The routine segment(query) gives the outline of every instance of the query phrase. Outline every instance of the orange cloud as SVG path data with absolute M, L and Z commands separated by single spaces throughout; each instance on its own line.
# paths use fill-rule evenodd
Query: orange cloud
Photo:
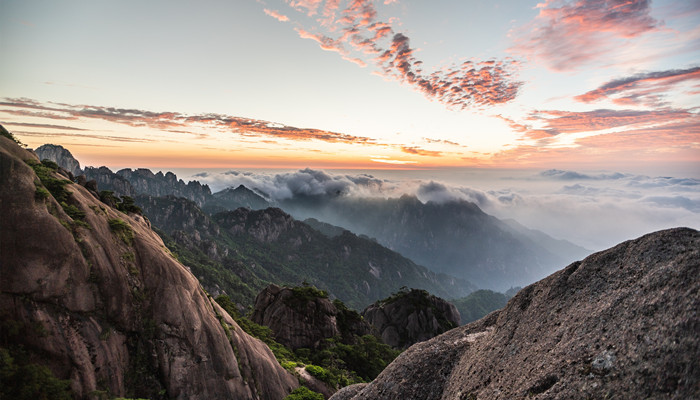
M 402 146 L 400 150 L 406 153 L 422 156 L 437 157 L 438 157 L 442 156 L 442 152 L 436 151 L 432 151 L 413 146 Z
M 316 140 L 334 143 L 356 143 L 378 145 L 374 139 L 334 132 L 308 128 L 298 128 L 267 121 L 216 114 L 187 115 L 174 112 L 156 112 L 133 109 L 124 109 L 109 107 L 61 104 L 44 104 L 28 99 L 6 99 L 0 103 L 2 112 L 13 113 L 29 109 L 54 119 L 73 120 L 80 118 L 97 119 L 136 127 L 145 126 L 161 130 L 171 131 L 175 128 L 184 128 L 198 124 L 220 129 L 246 136 L 267 136 L 292 140 Z

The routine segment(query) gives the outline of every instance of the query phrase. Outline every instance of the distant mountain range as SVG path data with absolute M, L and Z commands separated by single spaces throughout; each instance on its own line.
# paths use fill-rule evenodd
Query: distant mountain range
M 341 234 L 346 229 L 370 241 L 374 241 L 436 272 L 451 275 L 480 287 L 503 291 L 515 286 L 522 286 L 540 279 L 562 266 L 586 256 L 591 252 L 564 240 L 557 240 L 539 231 L 529 229 L 512 220 L 502 221 L 485 213 L 476 205 L 467 201 L 431 202 L 423 203 L 413 196 L 405 195 L 399 198 L 359 198 L 347 196 L 299 196 L 276 203 L 269 201 L 259 194 L 243 186 L 228 189 L 212 194 L 208 186 L 195 181 L 185 183 L 170 172 L 165 174 L 144 169 L 124 169 L 114 173 L 105 167 L 96 168 L 88 167 L 83 170 L 88 179 L 94 179 L 101 190 L 113 190 L 115 194 L 132 196 L 145 195 L 155 197 L 171 195 L 191 200 L 208 215 L 244 207 L 254 210 L 277 206 L 332 238 Z M 54 145 L 46 145 L 35 150 L 41 159 L 46 156 L 55 160 L 60 165 L 73 166 L 77 163 L 68 151 L 63 152 Z M 456 298 L 441 291 L 441 297 Z M 161 221 L 156 215 L 152 215 L 154 221 Z M 164 211 L 153 209 L 148 214 Z M 153 224 L 161 229 L 158 222 Z
M 256 293 L 270 282 L 281 284 L 298 284 L 305 281 L 328 291 L 355 309 L 361 309 L 375 300 L 388 296 L 402 286 L 421 288 L 446 298 L 462 297 L 476 289 L 471 283 L 442 274 L 437 274 L 374 242 L 357 236 L 348 231 L 334 237 L 330 237 L 295 219 L 278 208 L 259 210 L 241 208 L 208 216 L 193 201 L 172 196 L 160 197 L 136 196 L 136 202 L 159 231 L 170 248 L 199 277 L 201 282 L 215 294 L 222 291 L 243 304 L 249 304 Z
M 313 218 L 348 229 L 357 234 L 363 234 L 376 239 L 380 243 L 433 270 L 468 280 L 480 287 L 503 291 L 515 286 L 522 286 L 540 279 L 564 265 L 587 256 L 591 252 L 564 240 L 557 240 L 539 231 L 527 229 L 513 221 L 504 222 L 483 212 L 477 205 L 466 201 L 434 202 L 423 203 L 413 196 L 405 195 L 399 198 L 358 198 L 346 196 L 326 197 L 318 196 L 299 197 L 283 201 L 280 206 L 298 218 Z

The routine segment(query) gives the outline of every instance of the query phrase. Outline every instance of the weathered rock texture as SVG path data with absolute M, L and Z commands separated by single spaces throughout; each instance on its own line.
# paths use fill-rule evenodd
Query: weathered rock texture
M 48 159 L 57 163 L 61 167 L 71 172 L 75 177 L 82 173 L 78 160 L 74 158 L 70 151 L 59 145 L 45 144 L 34 150 L 40 160 Z
M 333 399 L 570 399 L 574 398 L 613 399 L 687 399 L 700 397 L 700 318 L 700 232 L 685 228 L 678 228 L 650 234 L 588 257 L 522 290 L 501 311 L 497 311 L 478 321 L 450 331 L 429 341 L 417 344 L 402 354 L 371 384 L 339 392 Z
M 58 378 L 71 380 L 71 388 L 77 398 L 89 398 L 93 391 L 106 391 L 112 396 L 190 399 L 232 398 L 241 399 L 281 399 L 299 383 L 280 366 L 270 351 L 262 342 L 247 335 L 201 288 L 195 277 L 171 256 L 143 217 L 134 214 L 126 215 L 101 203 L 79 184 L 68 184 L 70 195 L 67 202 L 85 213 L 84 224 L 75 222 L 51 196 L 44 199 L 37 195 L 37 176 L 24 160 L 37 158 L 9 140 L 0 137 L 0 277 L 0 320 L 14 326 L 18 331 L 0 330 L 2 346 L 24 346 L 34 362 L 48 366 Z
M 268 326 L 272 331 L 277 341 L 286 346 L 293 349 L 304 348 L 316 349 L 321 347 L 325 339 L 337 337 L 351 341 L 354 335 L 360 336 L 369 334 L 371 330 L 370 326 L 355 313 L 350 310 L 339 310 L 328 298 L 311 296 L 299 292 L 305 288 L 295 290 L 274 285 L 270 285 L 259 294 L 256 298 L 252 320 L 258 324 Z
M 404 349 L 414 344 L 434 337 L 460 325 L 460 316 L 455 306 L 440 298 L 430 294 L 424 290 L 413 289 L 406 292 L 401 292 L 387 299 L 376 302 L 365 309 L 362 313 L 365 320 L 375 328 L 385 343 L 395 348 Z

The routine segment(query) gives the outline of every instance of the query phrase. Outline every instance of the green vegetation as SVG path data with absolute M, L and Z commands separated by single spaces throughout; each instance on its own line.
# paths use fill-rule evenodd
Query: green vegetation
M 324 400 L 324 396 L 322 394 L 312 391 L 305 386 L 301 386 L 293 391 L 289 395 L 284 398 L 284 400 Z
M 59 168 L 57 164 L 49 160 L 45 160 L 39 163 L 31 159 L 25 161 L 28 165 L 32 167 L 40 181 L 40 184 L 44 186 L 59 203 L 66 202 L 71 193 L 66 188 L 67 185 L 72 183 L 70 180 L 55 178 L 54 173 Z M 39 183 L 35 186 L 39 187 Z
M 491 312 L 504 307 L 508 300 L 508 296 L 502 293 L 495 292 L 490 290 L 478 290 L 463 298 L 453 300 L 452 302 L 460 313 L 462 323 L 464 324 L 478 320 L 485 316 Z
M 301 286 L 292 287 L 291 289 L 295 299 L 298 301 L 306 302 L 318 298 L 328 298 L 328 292 L 324 290 L 319 289 L 305 281 L 304 281 Z
M 1 124 L 0 126 L 0 136 L 6 137 L 7 138 L 13 141 L 19 145 L 22 146 L 26 147 L 26 145 L 24 144 L 18 139 L 10 132 L 5 129 Z
M 35 199 L 42 201 L 51 196 L 59 203 L 64 211 L 73 221 L 73 225 L 85 227 L 89 228 L 89 225 L 84 221 L 86 213 L 78 208 L 75 204 L 70 203 L 71 192 L 66 189 L 67 185 L 72 184 L 71 180 L 56 178 L 54 175 L 59 167 L 56 163 L 50 160 L 46 159 L 39 163 L 31 159 L 25 161 L 28 165 L 32 167 L 40 181 L 35 183 L 36 188 L 35 193 Z M 65 228 L 72 230 L 70 224 Z
M 104 190 L 99 192 L 100 199 L 102 202 L 124 213 L 131 213 L 142 214 L 142 209 L 135 204 L 135 200 L 129 196 L 120 196 L 122 197 L 115 196 L 113 191 L 109 190 Z
M 305 366 L 309 373 L 332 387 L 339 388 L 355 383 L 369 381 L 375 378 L 400 352 L 383 343 L 374 336 L 368 335 L 360 337 L 343 332 L 344 338 L 339 337 L 327 339 L 320 348 L 314 350 L 306 348 L 298 349 L 294 352 L 276 341 L 271 330 L 267 327 L 256 324 L 248 318 L 241 315 L 235 303 L 227 296 L 220 296 L 215 299 L 219 305 L 226 310 L 244 331 L 266 343 L 271 349 L 280 364 L 286 369 L 292 371 L 298 366 Z M 362 318 L 354 311 L 348 309 L 339 299 L 334 302 L 339 311 L 339 320 L 348 321 L 357 318 Z M 306 295 L 315 292 L 322 298 L 327 298 L 327 293 L 310 286 L 302 286 L 298 292 Z M 340 324 L 341 330 L 346 329 Z
M 29 362 L 29 356 L 19 347 L 9 349 L 0 347 L 0 398 L 4 399 L 33 400 L 68 400 L 72 399 L 69 380 L 61 380 L 55 377 L 47 367 Z
M 120 219 L 109 219 L 108 222 L 110 228 L 125 244 L 129 245 L 133 245 L 134 234 L 133 230 L 129 224 L 124 221 Z

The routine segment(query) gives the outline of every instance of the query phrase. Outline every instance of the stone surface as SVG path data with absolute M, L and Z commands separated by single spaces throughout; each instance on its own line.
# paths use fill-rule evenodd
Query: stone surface
M 404 349 L 418 342 L 425 341 L 460 325 L 460 316 L 455 306 L 440 298 L 429 294 L 426 290 L 411 289 L 413 290 L 398 293 L 390 298 L 376 302 L 365 309 L 362 313 L 365 320 L 376 329 L 383 342 L 395 348 Z
M 562 399 L 583 398 L 630 399 L 687 399 L 700 397 L 700 318 L 700 232 L 691 229 L 679 228 L 653 233 L 592 255 L 520 291 L 503 310 L 493 312 L 482 319 L 413 346 L 403 353 L 370 384 L 357 390 L 357 394 L 342 397 L 338 394 L 332 399 Z
M 93 391 L 107 391 L 113 396 L 190 399 L 233 398 L 248 399 L 281 399 L 299 384 L 297 380 L 280 366 L 267 346 L 246 334 L 201 288 L 196 278 L 167 252 L 160 238 L 152 231 L 144 218 L 135 214 L 126 215 L 100 202 L 79 184 L 69 184 L 69 203 L 85 213 L 84 225 L 76 224 L 53 198 L 40 199 L 35 196 L 37 176 L 23 160 L 35 158 L 33 154 L 20 148 L 10 140 L 0 137 L 0 261 L 0 313 L 3 322 L 19 327 L 17 332 L 3 330 L 0 334 L 4 346 L 24 346 L 33 361 L 48 366 L 58 378 L 71 380 L 71 387 L 77 398 L 88 398 Z M 132 240 L 110 225 L 110 221 L 121 220 L 133 234 Z
M 357 314 L 349 310 L 338 310 L 334 304 L 327 298 L 317 297 L 301 297 L 295 294 L 293 290 L 275 285 L 271 285 L 266 288 L 256 297 L 254 309 L 251 319 L 258 324 L 270 327 L 277 341 L 286 346 L 293 349 L 303 348 L 318 349 L 325 339 L 336 337 L 352 340 L 353 335 L 363 336 L 370 333 L 371 328 L 367 323 L 361 320 Z M 350 314 L 354 314 L 358 318 L 352 318 Z
M 34 150 L 40 161 L 41 160 L 48 159 L 57 163 L 61 167 L 70 172 L 75 176 L 81 175 L 82 173 L 78 160 L 74 158 L 70 151 L 59 145 L 45 144 Z

